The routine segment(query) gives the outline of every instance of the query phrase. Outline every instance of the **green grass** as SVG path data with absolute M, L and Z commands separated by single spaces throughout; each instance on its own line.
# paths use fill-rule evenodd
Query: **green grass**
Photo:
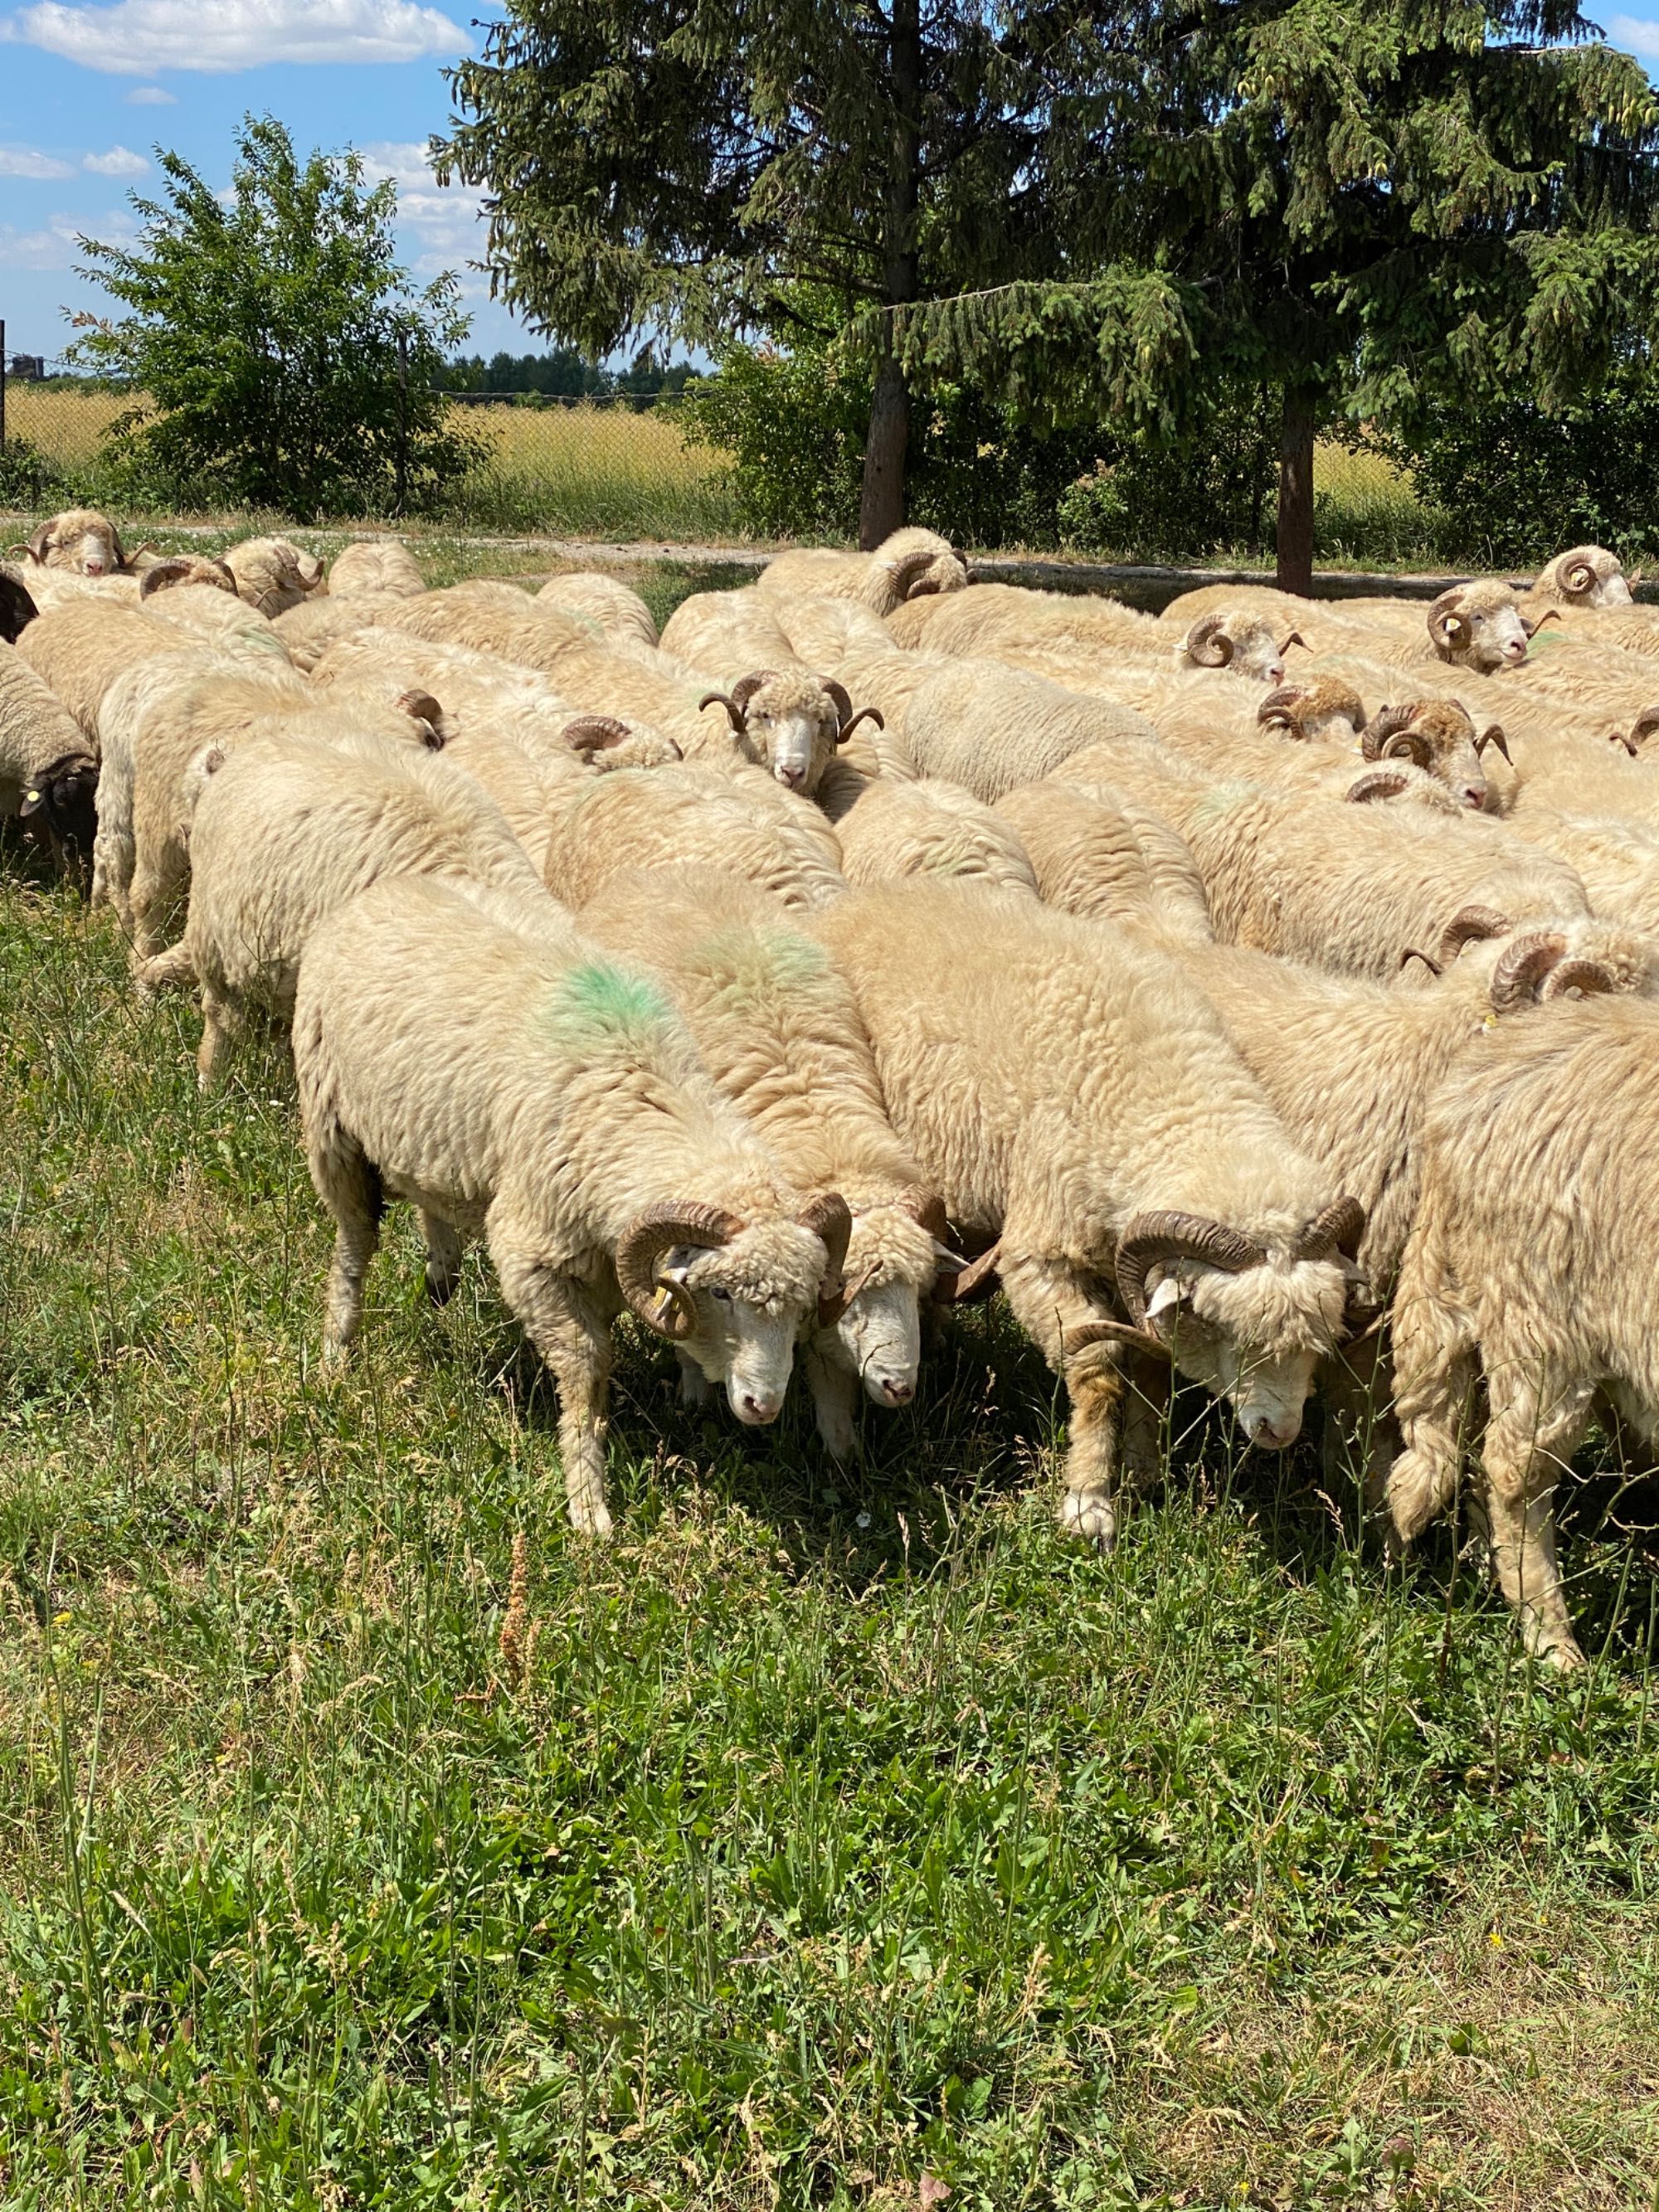
M 793 1404 L 773 1431 L 678 1411 L 670 1355 L 630 1335 L 618 1371 L 610 1476 L 619 1540 L 597 1553 L 565 1530 L 549 1395 L 480 1263 L 445 1315 L 425 1309 L 411 1226 L 396 1212 L 373 1278 L 362 1366 L 335 1388 L 314 1367 L 327 1238 L 298 1152 L 290 1075 L 276 1048 L 246 1057 L 222 1097 L 197 1098 L 189 1010 L 134 1006 L 112 928 L 0 858 L 0 986 L 8 1012 L 0 1097 L 0 2200 L 11 2208 L 909 2208 L 927 2172 L 950 2185 L 950 2212 L 1143 2207 L 1648 2207 L 1659 2164 L 1654 1579 L 1591 1482 L 1569 1550 L 1594 1669 L 1566 1687 L 1535 1680 L 1482 1581 L 1443 1547 L 1402 1575 L 1361 1545 L 1351 1500 L 1322 1494 L 1312 1454 L 1255 1461 L 1196 1403 L 1170 1479 L 1105 1562 L 1056 1534 L 1054 1386 L 996 1307 L 963 1322 L 933 1358 L 913 1413 L 866 1417 L 865 1464 L 837 1474 Z

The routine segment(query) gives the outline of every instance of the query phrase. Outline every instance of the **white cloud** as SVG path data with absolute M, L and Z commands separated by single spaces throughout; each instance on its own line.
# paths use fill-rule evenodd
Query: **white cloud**
M 1659 57 L 1659 24 L 1621 14 L 1612 18 L 1608 29 L 1609 42 L 1613 46 L 1651 58 Z
M 126 103 L 137 106 L 166 106 L 177 104 L 177 96 L 157 85 L 138 87 L 125 95 Z
M 35 46 L 106 74 L 148 75 L 162 67 L 220 74 L 276 63 L 396 63 L 434 54 L 453 55 L 471 45 L 470 33 L 437 9 L 412 0 L 117 0 L 110 6 L 70 5 L 64 0 L 39 0 L 0 22 L 0 37 Z
M 85 171 L 109 178 L 136 178 L 147 173 L 150 165 L 148 160 L 118 143 L 104 154 L 88 154 L 83 157 L 82 166 Z
M 15 145 L 0 145 L 0 176 L 35 180 L 60 180 L 75 174 L 72 165 L 30 148 Z
M 85 228 L 83 219 L 66 215 L 52 215 L 45 228 L 25 233 L 9 224 L 0 224 L 0 266 L 18 270 L 63 270 L 70 268 L 79 253 L 76 240 Z
M 481 257 L 485 245 L 484 220 L 477 191 L 462 185 L 440 186 L 431 173 L 424 144 L 416 142 L 371 142 L 359 149 L 372 182 L 390 179 L 398 186 L 398 228 L 408 234 L 415 248 L 411 260 L 416 273 L 430 277 L 446 270 L 459 270 L 465 261 Z

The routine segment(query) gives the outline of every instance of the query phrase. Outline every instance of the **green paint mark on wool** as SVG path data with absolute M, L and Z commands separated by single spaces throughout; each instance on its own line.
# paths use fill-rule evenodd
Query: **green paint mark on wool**
M 660 988 L 642 974 L 606 962 L 592 961 L 569 970 L 554 991 L 547 1010 L 550 1028 L 561 1038 L 639 1036 L 675 1027 L 676 1016 Z
M 787 986 L 810 981 L 824 974 L 828 959 L 820 946 L 796 932 L 735 924 L 711 930 L 697 942 L 692 957 L 696 965 L 733 983 L 751 986 Z

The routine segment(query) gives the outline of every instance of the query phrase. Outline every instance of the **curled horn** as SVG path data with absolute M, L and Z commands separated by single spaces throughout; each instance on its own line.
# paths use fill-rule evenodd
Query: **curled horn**
M 1653 705 L 1644 708 L 1636 718 L 1628 734 L 1633 750 L 1639 751 L 1648 738 L 1659 730 L 1659 705 Z
M 182 556 L 164 559 L 148 567 L 141 576 L 138 590 L 141 602 L 159 592 L 185 582 L 210 582 L 216 587 L 235 592 L 234 579 L 222 562 L 199 556 Z M 210 578 L 202 573 L 208 568 L 214 572 Z
M 1346 803 L 1363 804 L 1396 798 L 1403 794 L 1409 787 L 1409 777 L 1401 770 L 1378 768 L 1358 778 L 1344 794 Z
M 859 709 L 838 729 L 837 745 L 845 744 L 860 722 L 867 720 L 872 722 L 876 727 L 884 729 L 884 718 L 879 710 L 872 705 Z
M 836 706 L 839 727 L 848 723 L 853 713 L 852 700 L 845 687 L 834 678 L 819 678 L 821 687 Z
M 1361 1201 L 1348 1194 L 1327 1206 L 1302 1226 L 1291 1243 L 1291 1258 L 1298 1261 L 1322 1260 L 1339 1251 L 1348 1259 L 1355 1258 L 1365 1230 L 1366 1214 Z
M 1585 996 L 1604 994 L 1618 990 L 1619 985 L 1612 969 L 1605 963 L 1587 958 L 1562 959 L 1547 976 L 1540 994 L 1544 999 L 1557 998 L 1575 988 Z
M 775 680 L 776 672 L 768 668 L 751 672 L 742 678 L 732 688 L 732 699 L 745 716 L 749 704 L 757 692 L 767 683 Z
M 118 532 L 112 525 L 111 531 L 112 548 L 118 570 L 126 571 L 131 568 L 131 560 L 123 544 Z
M 1185 652 L 1194 665 L 1207 667 L 1225 667 L 1231 664 L 1234 654 L 1234 642 L 1224 629 L 1225 617 L 1218 612 L 1202 616 L 1189 627 L 1185 641 Z
M 916 549 L 892 566 L 890 572 L 901 600 L 938 594 L 940 588 L 939 579 L 928 574 L 939 556 L 933 550 Z
M 673 1340 L 690 1336 L 696 1322 L 695 1303 L 679 1285 L 658 1279 L 655 1264 L 660 1253 L 674 1244 L 693 1244 L 715 1249 L 726 1243 L 742 1230 L 742 1221 L 723 1208 L 696 1201 L 659 1203 L 645 1209 L 629 1226 L 617 1245 L 615 1263 L 617 1282 L 629 1307 L 647 1327 Z
M 1495 723 L 1491 725 L 1474 739 L 1476 756 L 1481 756 L 1488 746 L 1495 746 L 1505 761 L 1512 765 L 1512 760 L 1508 746 L 1505 733 L 1501 724 Z
M 1460 908 L 1444 929 L 1437 951 L 1443 966 L 1455 962 L 1466 943 L 1504 936 L 1513 926 L 1508 919 L 1493 908 L 1471 903 Z
M 1583 598 L 1594 589 L 1597 578 L 1594 558 L 1595 548 L 1584 545 L 1560 556 L 1556 565 L 1563 592 L 1571 599 Z
M 1413 959 L 1420 962 L 1433 976 L 1439 977 L 1444 971 L 1441 963 L 1427 953 L 1416 947 L 1407 947 L 1401 954 L 1399 963 L 1399 971 L 1402 972 Z
M 1607 731 L 1607 735 L 1609 743 L 1624 748 L 1630 757 L 1637 757 L 1640 749 L 1633 736 L 1614 726 Z
M 1284 727 L 1301 735 L 1301 726 L 1293 710 L 1307 697 L 1304 687 L 1298 685 L 1279 686 L 1269 692 L 1258 707 L 1255 718 L 1257 724 L 1263 727 Z
M 1434 645 L 1443 658 L 1450 659 L 1467 625 L 1461 606 L 1462 586 L 1454 586 L 1437 598 L 1428 611 L 1426 625 Z
M 1367 760 L 1375 761 L 1383 757 L 1383 744 L 1389 738 L 1408 726 L 1420 703 L 1413 702 L 1404 705 L 1382 705 L 1360 732 L 1362 751 Z
M 817 1315 L 820 1326 L 830 1326 L 844 1311 L 849 1297 L 842 1273 L 853 1224 L 851 1211 L 841 1194 L 830 1192 L 816 1195 L 796 1218 L 799 1225 L 823 1241 L 828 1257 L 818 1294 Z
M 586 757 L 623 741 L 629 734 L 627 724 L 614 717 L 594 714 L 577 717 L 566 726 L 563 733 L 564 739 L 573 750 Z
M 1562 963 L 1566 949 L 1565 939 L 1559 934 L 1528 933 L 1517 937 L 1502 955 L 1492 975 L 1489 996 L 1494 1010 L 1510 1012 L 1539 1000 L 1547 977 Z
M 39 527 L 29 538 L 24 550 L 31 559 L 38 565 L 45 564 L 47 544 L 51 538 L 52 524 L 49 520 Z
M 920 1188 L 907 1190 L 897 1201 L 900 1210 L 910 1216 L 939 1244 L 947 1243 L 949 1234 L 948 1218 L 942 1196 L 937 1192 Z
M 1227 1272 L 1237 1272 L 1261 1264 L 1267 1255 L 1261 1244 L 1218 1222 L 1182 1212 L 1151 1211 L 1133 1216 L 1117 1246 L 1115 1266 L 1119 1292 L 1136 1326 L 1145 1324 L 1146 1308 L 1145 1279 L 1152 1266 L 1160 1259 L 1186 1257 Z
M 1096 1320 L 1061 1333 L 1062 1358 L 1069 1362 L 1099 1342 L 1121 1343 L 1140 1352 L 1168 1360 L 1171 1358 L 1170 1347 L 1151 1330 L 1135 1328 L 1114 1320 Z
M 1299 631 L 1292 630 L 1285 638 L 1279 648 L 1281 653 L 1287 651 L 1292 646 L 1297 646 L 1309 650 L 1308 642 Z
M 746 723 L 744 708 L 732 696 L 715 690 L 703 695 L 698 701 L 698 709 L 700 713 L 712 704 L 718 703 L 726 708 L 732 730 L 740 734 L 745 730 Z
M 1530 617 L 1524 615 L 1521 616 L 1521 624 L 1526 636 L 1529 639 L 1547 623 L 1559 622 L 1560 618 L 1558 611 L 1553 608 L 1546 610 L 1535 617 Z

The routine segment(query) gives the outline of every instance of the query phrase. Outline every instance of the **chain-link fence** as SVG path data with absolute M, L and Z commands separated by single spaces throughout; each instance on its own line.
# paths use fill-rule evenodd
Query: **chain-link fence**
M 674 402 L 642 395 L 595 396 L 578 399 L 456 392 L 447 397 L 459 425 L 482 450 L 479 462 L 453 484 L 437 519 L 477 529 L 601 538 L 722 541 L 740 534 L 737 502 L 726 457 L 686 437 Z M 119 448 L 118 422 L 142 404 L 142 396 L 69 374 L 62 361 L 11 355 L 3 378 L 3 453 L 0 457 L 0 506 L 24 506 L 98 494 L 98 481 Z

